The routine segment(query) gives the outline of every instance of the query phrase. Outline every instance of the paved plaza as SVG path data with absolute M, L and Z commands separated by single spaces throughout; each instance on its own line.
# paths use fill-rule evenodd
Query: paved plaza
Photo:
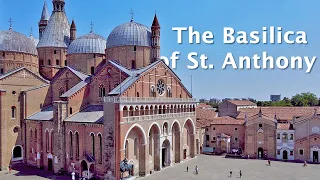
M 304 167 L 299 163 L 271 162 L 271 166 L 267 166 L 267 160 L 256 160 L 234 159 L 228 159 L 221 156 L 200 155 L 196 158 L 166 169 L 148 176 L 140 179 L 147 180 L 158 180 L 162 179 L 167 180 L 192 180 L 196 179 L 203 180 L 224 180 L 239 179 L 239 171 L 241 170 L 243 175 L 241 179 L 248 180 L 320 180 L 320 165 L 312 165 L 308 164 L 307 167 Z M 199 169 L 199 174 L 197 175 L 194 174 L 196 165 Z M 231 170 L 233 172 L 232 177 L 228 177 Z M 186 172 L 187 165 L 189 168 L 189 172 Z

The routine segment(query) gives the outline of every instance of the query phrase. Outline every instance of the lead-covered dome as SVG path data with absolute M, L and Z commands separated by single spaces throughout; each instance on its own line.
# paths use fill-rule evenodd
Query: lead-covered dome
M 87 34 L 76 39 L 72 42 L 68 48 L 68 54 L 79 54 L 90 53 L 94 54 L 95 53 L 100 54 L 104 54 L 105 52 L 106 46 L 106 42 L 105 38 L 92 32 L 88 34 Z
M 144 46 L 151 46 L 151 30 L 147 27 L 141 24 L 132 21 L 118 26 L 112 30 L 112 31 L 108 37 L 107 42 L 107 48 L 111 48 L 112 47 L 129 45 Z
M 16 52 L 20 52 L 34 55 L 38 55 L 36 47 L 32 41 L 31 39 L 30 39 L 26 36 L 20 33 L 16 32 L 11 29 L 10 30 L 2 31 L 0 31 L 0 51 Z

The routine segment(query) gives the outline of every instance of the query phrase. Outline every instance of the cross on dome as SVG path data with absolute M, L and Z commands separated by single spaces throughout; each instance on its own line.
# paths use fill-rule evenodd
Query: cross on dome
M 134 17 L 134 13 L 132 9 L 131 8 L 131 13 L 130 11 L 131 17 L 131 22 L 133 22 Z
M 8 22 L 9 22 L 10 25 L 9 30 L 13 29 L 12 28 L 12 26 L 13 22 L 11 17 Z

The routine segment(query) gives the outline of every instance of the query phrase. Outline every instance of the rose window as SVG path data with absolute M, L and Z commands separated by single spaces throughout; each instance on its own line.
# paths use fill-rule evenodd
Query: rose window
M 165 85 L 163 81 L 164 80 L 158 80 L 157 87 L 157 92 L 161 95 L 163 95 L 165 91 Z

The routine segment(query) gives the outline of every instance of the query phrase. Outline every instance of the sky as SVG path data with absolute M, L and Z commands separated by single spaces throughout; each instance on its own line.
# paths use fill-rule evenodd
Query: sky
M 265 1 L 248 0 L 244 1 L 182 0 L 162 0 L 156 1 L 140 0 L 136 1 L 122 0 L 96 0 L 92 1 L 82 0 L 66 0 L 66 11 L 69 21 L 75 20 L 77 28 L 77 36 L 89 33 L 91 20 L 94 24 L 93 28 L 94 32 L 107 38 L 112 29 L 131 20 L 131 8 L 134 13 L 134 21 L 150 27 L 155 13 L 156 12 L 161 28 L 161 56 L 171 57 L 173 51 L 179 51 L 181 55 L 174 70 L 195 98 L 245 98 L 250 97 L 259 100 L 269 100 L 271 94 L 279 94 L 283 97 L 289 97 L 302 92 L 313 92 L 320 97 L 320 90 L 318 82 L 320 75 L 319 61 L 320 55 L 320 40 L 319 31 L 320 27 L 319 14 L 320 1 L 316 0 L 303 1 L 299 0 L 273 0 Z M 252 56 L 256 54 L 261 55 L 264 50 L 275 58 L 282 56 L 290 57 L 295 56 L 318 56 L 311 73 L 306 73 L 305 63 L 303 70 L 294 69 L 278 70 L 280 69 L 257 70 L 253 68 L 240 70 L 233 69 L 229 66 L 223 70 L 222 66 L 227 53 L 231 52 L 238 62 L 238 56 Z M 29 36 L 31 26 L 34 36 L 38 37 L 38 25 L 44 1 L 40 0 L 0 0 L 0 31 L 9 29 L 9 21 L 12 17 L 14 30 Z M 282 27 L 283 31 L 305 31 L 307 35 L 308 45 L 296 44 L 292 45 L 284 44 L 253 44 L 244 45 L 223 43 L 223 27 L 231 27 L 238 31 L 258 31 L 262 32 L 262 27 L 271 27 L 269 26 Z M 172 27 L 190 27 L 200 32 L 211 31 L 214 35 L 214 44 L 188 44 L 188 32 L 183 34 L 183 44 L 177 44 L 177 32 L 172 30 Z M 200 68 L 193 70 L 188 70 L 187 65 L 192 65 L 187 56 L 191 51 L 200 54 L 206 54 L 210 63 L 215 65 L 214 69 L 207 70 Z M 51 14 L 52 8 L 52 0 L 46 0 Z

